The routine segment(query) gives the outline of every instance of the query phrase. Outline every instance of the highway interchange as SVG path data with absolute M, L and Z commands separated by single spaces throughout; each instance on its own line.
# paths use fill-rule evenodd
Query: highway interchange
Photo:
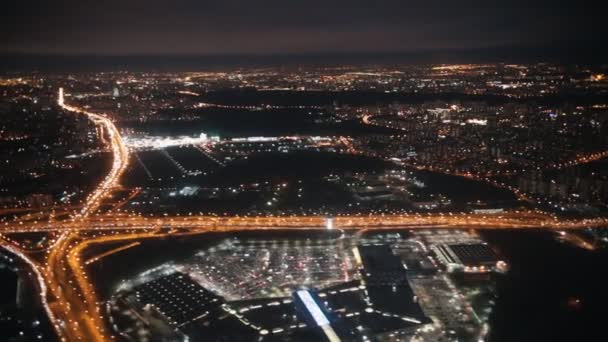
M 65 103 L 63 89 L 59 89 L 57 104 L 64 109 L 77 115 L 85 115 L 96 124 L 113 156 L 113 162 L 107 175 L 98 186 L 87 198 L 83 206 L 69 219 L 57 221 L 33 221 L 6 223 L 0 227 L 0 241 L 4 247 L 22 259 L 33 270 L 40 294 L 40 300 L 60 340 L 65 341 L 107 341 L 115 339 L 104 318 L 103 301 L 96 293 L 94 285 L 87 274 L 87 266 L 94 257 L 84 258 L 82 253 L 93 246 L 122 243 L 128 248 L 136 242 L 173 236 L 202 234 L 212 232 L 264 231 L 289 229 L 308 230 L 330 229 L 357 230 L 407 229 L 451 228 L 458 229 L 550 229 L 558 231 L 608 226 L 608 220 L 601 218 L 573 220 L 564 220 L 540 211 L 511 211 L 495 213 L 457 213 L 394 215 L 340 216 L 332 218 L 332 225 L 327 224 L 329 218 L 318 216 L 257 217 L 224 217 L 195 215 L 155 218 L 119 213 L 95 214 L 101 204 L 119 185 L 120 179 L 129 162 L 129 152 L 123 141 L 117 128 L 110 118 Z M 22 233 L 38 233 L 45 237 L 44 246 L 28 244 Z

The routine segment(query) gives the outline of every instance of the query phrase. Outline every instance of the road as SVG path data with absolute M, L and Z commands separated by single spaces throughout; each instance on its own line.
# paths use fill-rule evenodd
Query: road
M 76 113 L 85 115 L 99 127 L 100 131 L 108 135 L 109 147 L 113 154 L 113 160 L 111 168 L 104 180 L 98 186 L 87 198 L 80 212 L 79 216 L 86 216 L 94 212 L 99 206 L 102 200 L 109 195 L 118 184 L 120 177 L 124 172 L 129 162 L 129 152 L 123 141 L 118 129 L 110 119 L 102 115 L 90 112 L 82 108 L 66 104 L 65 101 L 63 88 L 59 88 L 57 104 L 65 110 Z
M 73 341 L 79 340 L 88 341 L 107 341 L 110 336 L 106 334 L 102 318 L 98 313 L 99 308 L 96 302 L 89 302 L 84 294 L 91 289 L 78 277 L 80 269 L 69 269 L 70 258 L 77 254 L 77 250 L 72 249 L 81 232 L 71 229 L 64 229 L 58 240 L 48 251 L 43 268 L 44 280 L 52 301 L 48 304 L 49 310 L 57 313 L 56 317 L 63 317 L 53 323 L 59 336 L 62 340 Z M 104 199 L 118 186 L 120 178 L 126 169 L 129 161 L 129 153 L 116 126 L 109 118 L 66 103 L 63 88 L 59 88 L 57 104 L 66 111 L 86 115 L 97 126 L 102 141 L 107 144 L 113 155 L 112 165 L 107 175 L 86 199 L 85 203 L 76 218 L 84 219 L 96 211 Z M 75 282 L 81 287 L 75 287 Z
M 77 230 L 63 227 L 50 245 L 45 254 L 41 256 L 39 251 L 33 252 L 17 243 L 2 236 L 3 245 L 30 265 L 33 271 L 37 276 L 40 293 L 40 299 L 58 336 L 61 341 L 108 341 L 112 337 L 106 333 L 102 318 L 98 313 L 99 307 L 97 302 L 90 302 L 85 295 L 89 289 L 80 277 L 79 268 L 70 268 L 70 258 L 75 256 L 79 262 L 78 250 L 74 249 L 81 236 L 81 232 Z M 102 201 L 110 195 L 113 190 L 117 188 L 121 176 L 127 167 L 129 159 L 129 153 L 116 126 L 109 118 L 66 103 L 63 88 L 59 88 L 57 103 L 64 110 L 81 115 L 86 115 L 97 127 L 101 140 L 113 154 L 113 160 L 109 172 L 99 185 L 88 195 L 82 208 L 70 220 L 84 220 L 98 209 Z M 18 226 L 25 227 L 38 224 L 20 222 Z M 12 230 L 2 230 L 3 235 Z
M 119 213 L 113 213 L 76 218 L 59 222 L 43 222 L 6 225 L 0 228 L 3 233 L 101 231 L 108 230 L 119 231 L 146 230 L 156 227 L 165 227 L 175 229 L 202 229 L 206 231 L 288 228 L 325 228 L 326 218 L 322 216 L 266 216 L 262 217 L 234 216 L 228 217 L 192 215 L 184 216 L 149 217 Z M 608 218 L 574 219 L 570 220 L 560 219 L 545 212 L 529 210 L 531 211 L 507 211 L 493 214 L 477 213 L 445 213 L 393 215 L 343 216 L 334 217 L 334 227 L 349 229 L 400 227 L 426 227 L 430 226 L 460 228 L 495 229 L 536 229 L 541 228 L 563 230 L 608 226 Z

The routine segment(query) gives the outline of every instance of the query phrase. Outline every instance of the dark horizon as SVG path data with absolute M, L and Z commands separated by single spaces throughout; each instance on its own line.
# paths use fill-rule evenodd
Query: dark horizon
M 379 65 L 392 66 L 414 64 L 491 63 L 550 63 L 587 65 L 605 67 L 608 54 L 608 48 L 595 48 L 587 44 L 569 45 L 525 46 L 510 46 L 495 48 L 432 50 L 413 52 L 374 52 L 314 53 L 288 54 L 136 54 L 128 55 L 80 54 L 40 54 L 10 53 L 0 54 L 0 70 L 4 72 L 48 71 L 102 71 L 135 70 L 181 71 L 199 68 L 206 69 L 250 67 L 344 66 L 358 66 Z
M 464 3 L 458 3 L 435 0 L 417 1 L 385 0 L 371 3 L 363 0 L 307 1 L 265 1 L 263 6 L 254 2 L 238 0 L 211 1 L 177 0 L 170 2 L 154 0 L 108 1 L 67 0 L 49 1 L 26 0 L 7 4 L 0 15 L 0 54 L 5 62 L 18 66 L 33 56 L 75 58 L 82 56 L 127 56 L 131 58 L 150 56 L 203 56 L 210 59 L 220 56 L 292 57 L 339 56 L 355 56 L 357 61 L 387 58 L 446 62 L 473 61 L 530 61 L 545 60 L 587 62 L 602 62 L 608 55 L 604 37 L 608 34 L 608 28 L 603 23 L 603 8 L 598 5 L 567 0 L 558 3 L 549 0 L 497 2 L 474 0 Z M 26 56 L 25 61 L 10 61 L 16 59 Z

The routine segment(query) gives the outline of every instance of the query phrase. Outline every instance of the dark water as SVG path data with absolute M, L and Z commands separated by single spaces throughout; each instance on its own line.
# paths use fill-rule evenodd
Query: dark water
M 589 251 L 558 242 L 550 233 L 534 231 L 520 232 L 495 232 L 484 232 L 485 237 L 509 262 L 511 268 L 508 274 L 498 280 L 498 297 L 496 306 L 491 318 L 491 341 L 606 341 L 605 322 L 608 307 L 608 289 L 605 282 L 608 277 L 608 250 Z

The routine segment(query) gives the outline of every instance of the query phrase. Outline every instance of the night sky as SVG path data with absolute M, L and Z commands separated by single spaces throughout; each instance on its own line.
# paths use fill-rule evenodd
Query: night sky
M 392 0 L 279 0 L 94 0 L 74 0 L 52 1 L 13 0 L 3 2 L 0 17 L 0 53 L 79 55 L 83 54 L 108 55 L 174 54 L 181 55 L 252 54 L 380 53 L 484 49 L 517 46 L 531 47 L 548 46 L 604 46 L 608 28 L 599 2 L 577 1 L 489 1 L 426 0 L 422 1 Z

